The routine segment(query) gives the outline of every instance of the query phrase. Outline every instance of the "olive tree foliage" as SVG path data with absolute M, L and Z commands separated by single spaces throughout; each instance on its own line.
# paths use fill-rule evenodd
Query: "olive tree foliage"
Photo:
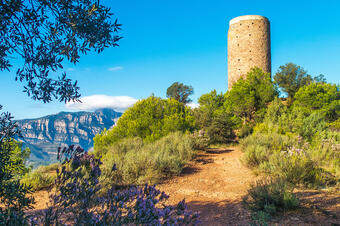
M 72 100 L 76 100 L 80 97 L 78 84 L 67 77 L 66 72 L 57 77 L 54 74 L 63 68 L 63 64 L 66 58 L 69 62 L 76 64 L 79 60 L 81 54 L 85 54 L 92 50 L 99 53 L 107 47 L 113 46 L 117 46 L 121 37 L 117 35 L 121 26 L 116 20 L 112 20 L 112 14 L 109 8 L 101 4 L 99 0 L 2 0 L 0 3 L 0 71 L 13 69 L 12 60 L 16 58 L 22 58 L 23 62 L 16 72 L 16 77 L 15 79 L 25 83 L 24 87 L 24 91 L 35 100 L 40 100 L 46 103 L 52 101 L 54 98 L 65 102 Z
M 192 102 L 192 100 L 188 97 L 194 93 L 193 88 L 192 86 L 184 85 L 183 83 L 175 82 L 167 89 L 167 93 L 166 93 L 168 98 L 173 98 L 178 101 L 185 104 Z
M 274 77 L 275 82 L 284 92 L 288 94 L 288 98 L 292 99 L 297 91 L 298 91 L 301 86 L 307 85 L 313 81 L 313 78 L 301 67 L 293 63 L 287 63 L 287 64 L 280 66 L 277 72 Z M 320 74 L 320 77 L 316 77 L 316 79 L 320 79 L 320 81 L 324 81 L 324 79 Z

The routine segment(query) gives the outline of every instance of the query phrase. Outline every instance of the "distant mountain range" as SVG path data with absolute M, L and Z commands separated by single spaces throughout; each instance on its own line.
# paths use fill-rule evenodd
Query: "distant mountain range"
M 111 109 L 101 109 L 94 112 L 61 112 L 54 115 L 50 115 L 35 119 L 30 119 L 18 120 L 17 123 L 21 130 L 22 136 L 17 139 L 24 143 L 24 147 L 30 147 L 31 153 L 29 163 L 35 166 L 43 164 L 48 164 L 56 161 L 58 147 L 60 146 L 64 147 L 72 144 L 79 145 L 86 150 L 93 148 L 93 140 L 94 136 L 106 128 L 107 129 L 111 128 L 122 114 Z

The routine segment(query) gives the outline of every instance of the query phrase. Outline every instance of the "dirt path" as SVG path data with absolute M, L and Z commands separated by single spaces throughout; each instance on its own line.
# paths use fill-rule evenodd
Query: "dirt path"
M 250 185 L 256 181 L 255 175 L 240 162 L 243 153 L 236 147 L 222 148 L 210 149 L 205 152 L 201 152 L 196 159 L 185 168 L 181 175 L 168 180 L 156 187 L 170 195 L 168 204 L 175 204 L 184 199 L 185 199 L 188 205 L 189 209 L 200 214 L 201 225 L 249 225 L 251 221 L 251 213 L 242 206 L 242 198 L 247 192 Z M 272 219 L 269 225 L 340 225 L 340 197 L 339 193 L 333 194 L 325 191 L 309 190 L 294 191 L 300 199 L 301 208 L 297 211 L 287 212 Z M 46 200 L 48 200 L 48 195 L 46 191 L 39 191 L 34 194 L 36 201 L 35 210 L 39 210 L 46 208 Z
M 200 154 L 197 159 L 188 166 L 181 175 L 165 182 L 157 187 L 170 195 L 169 204 L 175 204 L 185 198 L 190 210 L 200 213 L 200 219 L 203 225 L 250 225 L 251 221 L 251 213 L 242 206 L 242 197 L 246 194 L 250 184 L 254 183 L 257 179 L 253 173 L 240 162 L 243 153 L 236 147 L 229 148 L 211 149 Z M 292 211 L 280 214 L 270 220 L 269 225 L 323 225 L 340 225 L 340 194 L 319 190 L 310 190 L 304 189 L 294 191 L 300 200 L 301 207 L 296 211 Z
M 200 154 L 196 160 L 187 167 L 185 169 L 181 176 L 170 179 L 157 187 L 171 196 L 168 203 L 173 204 L 185 198 L 188 205 L 191 210 L 199 212 L 202 225 L 248 225 L 250 221 L 250 213 L 242 207 L 241 202 L 249 187 L 249 185 L 255 181 L 255 175 L 239 161 L 242 154 L 236 147 L 224 149 L 211 149 L 206 152 Z

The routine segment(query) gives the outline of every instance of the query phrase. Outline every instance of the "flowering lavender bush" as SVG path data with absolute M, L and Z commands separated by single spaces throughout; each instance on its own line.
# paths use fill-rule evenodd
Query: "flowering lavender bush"
M 101 192 L 102 187 L 98 179 L 101 174 L 100 164 L 102 164 L 100 159 L 83 151 L 80 147 L 70 146 L 69 148 L 59 149 L 58 154 L 58 158 L 62 161 L 61 168 L 57 171 L 57 175 L 55 191 L 50 197 L 51 203 L 50 207 L 39 217 L 32 219 L 32 225 L 38 224 L 49 225 L 110 225 L 133 224 L 162 225 L 197 225 L 199 216 L 188 211 L 184 200 L 173 206 L 168 206 L 164 204 L 168 197 L 165 193 L 158 190 L 154 186 L 144 185 L 143 187 L 131 186 L 123 188 L 118 188 L 114 186 L 105 193 Z M 112 171 L 117 170 L 114 164 Z

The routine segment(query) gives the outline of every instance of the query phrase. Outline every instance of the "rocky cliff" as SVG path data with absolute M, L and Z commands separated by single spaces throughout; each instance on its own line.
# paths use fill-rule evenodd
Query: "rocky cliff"
M 93 138 L 97 133 L 101 132 L 104 128 L 108 129 L 113 126 L 122 113 L 116 112 L 111 109 L 101 109 L 94 112 L 61 112 L 55 115 L 51 115 L 36 119 L 26 119 L 17 121 L 18 125 L 22 132 L 22 137 L 18 138 L 18 140 L 22 141 L 26 147 L 31 149 L 30 163 L 35 165 L 52 163 L 56 161 L 57 149 L 60 146 L 66 146 L 72 144 L 79 145 L 86 150 L 89 150 L 93 145 Z

